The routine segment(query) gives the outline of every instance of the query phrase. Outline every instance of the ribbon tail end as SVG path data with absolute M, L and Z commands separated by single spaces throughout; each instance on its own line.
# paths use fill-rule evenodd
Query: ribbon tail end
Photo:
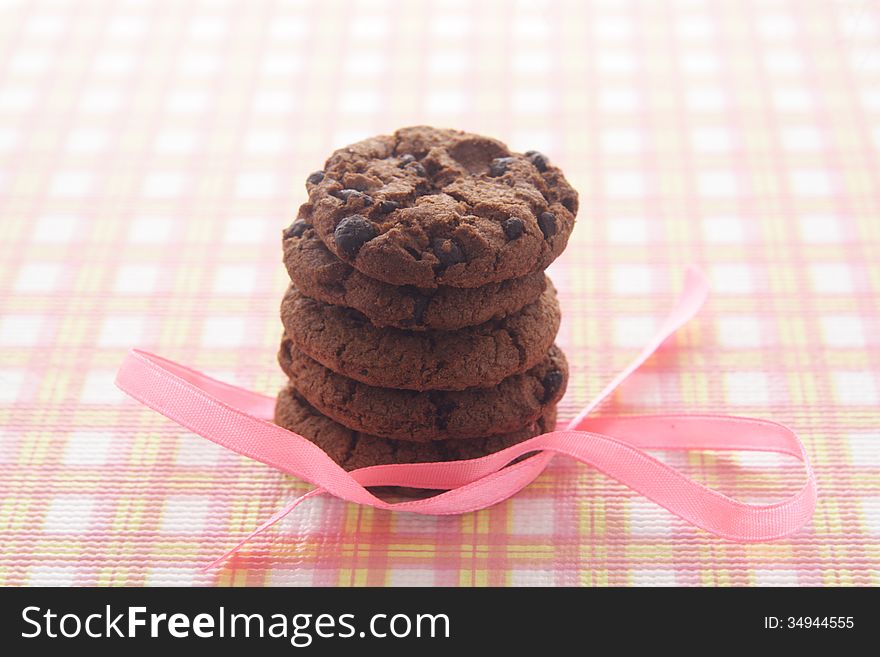
M 299 497 L 282 509 L 274 514 L 255 529 L 230 549 L 212 562 L 199 569 L 199 573 L 204 573 L 216 567 L 234 554 L 249 541 L 254 537 L 261 533 L 285 517 L 304 501 L 312 497 L 325 492 L 323 488 L 316 488 Z

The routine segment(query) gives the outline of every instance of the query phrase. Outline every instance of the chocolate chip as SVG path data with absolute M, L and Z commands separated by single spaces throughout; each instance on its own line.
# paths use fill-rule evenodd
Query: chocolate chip
M 561 202 L 563 206 L 573 214 L 575 214 L 577 207 L 577 202 L 576 198 L 570 197 L 565 197 Z
M 399 208 L 399 203 L 395 201 L 389 200 L 382 200 L 379 205 L 379 211 L 384 214 L 387 214 Z
M 283 234 L 284 240 L 293 237 L 300 237 L 309 226 L 304 220 L 296 220 L 284 230 Z
M 424 320 L 424 316 L 430 301 L 429 297 L 419 295 L 414 298 L 413 313 L 413 323 L 417 325 L 423 324 Z
M 398 167 L 402 168 L 411 163 L 416 161 L 416 158 L 411 154 L 406 154 L 400 157 L 400 161 Z
M 342 219 L 337 225 L 334 232 L 334 239 L 337 246 L 345 255 L 353 258 L 364 244 L 377 236 L 378 232 L 375 226 L 363 216 L 359 215 L 352 215 Z
M 545 238 L 549 238 L 555 234 L 557 230 L 555 214 L 548 212 L 542 212 L 538 218 L 538 225 Z
M 457 404 L 451 400 L 447 399 L 442 391 L 429 391 L 427 394 L 428 401 L 434 408 L 434 413 L 435 425 L 438 430 L 443 431 L 447 429 L 450 417 L 457 407 Z
M 543 173 L 547 170 L 549 162 L 548 157 L 537 151 L 532 150 L 526 152 L 525 155 L 530 162 L 535 166 L 538 171 Z
M 508 167 L 515 159 L 511 157 L 502 157 L 493 159 L 489 167 L 489 176 L 496 177 L 503 175 L 506 171 Z
M 516 239 L 522 235 L 524 231 L 524 223 L 520 218 L 511 216 L 502 223 L 502 227 L 508 239 L 512 240 Z
M 544 389 L 544 393 L 542 403 L 545 403 L 553 399 L 562 385 L 564 377 L 561 371 L 557 370 L 552 370 L 544 376 L 541 383 Z
M 420 162 L 414 162 L 407 165 L 405 169 L 412 171 L 417 175 L 421 177 L 426 177 L 427 173 L 424 167 Z
M 433 252 L 444 268 L 465 261 L 465 256 L 460 246 L 453 239 L 436 238 L 431 239 L 431 247 Z
M 344 311 L 345 316 L 353 323 L 357 325 L 362 326 L 368 322 L 368 318 L 364 314 L 359 311 L 355 309 L 349 308 L 345 308 Z
M 365 206 L 370 206 L 373 202 L 372 197 L 362 191 L 354 189 L 343 189 L 333 193 L 332 195 L 346 202 L 351 198 L 359 199 L 363 204 Z
M 308 176 L 307 181 L 308 184 L 319 184 L 324 178 L 324 172 L 319 170 L 312 173 Z

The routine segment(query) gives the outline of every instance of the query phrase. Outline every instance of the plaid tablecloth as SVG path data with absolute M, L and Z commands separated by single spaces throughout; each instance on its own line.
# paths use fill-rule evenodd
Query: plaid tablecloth
M 880 574 L 880 15 L 874 0 L 829 1 L 531 2 L 262 1 L 132 2 L 2 1 L 0 26 L 0 584 L 426 585 L 878 585 Z M 280 334 L 278 307 L 285 284 L 278 234 L 305 197 L 304 180 L 336 146 L 418 122 L 498 135 L 516 149 L 540 149 L 561 165 L 582 196 L 579 222 L 566 254 L 551 268 L 565 314 L 559 339 L 574 368 L 561 416 L 568 419 L 629 359 L 676 294 L 686 263 L 699 263 L 712 277 L 715 291 L 705 311 L 641 370 L 600 412 L 719 412 L 770 417 L 800 432 L 816 468 L 821 497 L 812 523 L 794 538 L 752 546 L 727 542 L 698 531 L 595 471 L 559 458 L 537 482 L 506 503 L 461 517 L 434 518 L 377 511 L 319 497 L 310 501 L 215 572 L 197 571 L 287 501 L 307 490 L 306 484 L 216 447 L 129 400 L 111 385 L 126 348 L 137 345 L 271 395 L 283 384 L 274 356 Z M 801 469 L 781 458 L 693 454 L 663 457 L 707 483 L 747 500 L 775 500 L 801 483 Z

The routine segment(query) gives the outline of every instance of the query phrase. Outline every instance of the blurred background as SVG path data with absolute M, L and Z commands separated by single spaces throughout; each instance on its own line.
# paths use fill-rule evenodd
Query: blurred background
M 0 457 L 0 584 L 878 584 L 880 521 L 880 322 L 880 11 L 875 0 L 462 1 L 2 0 L 0 4 Z M 196 571 L 306 486 L 204 442 L 126 399 L 111 385 L 115 370 L 128 347 L 138 345 L 271 395 L 284 380 L 274 361 L 281 329 L 276 313 L 287 279 L 280 261 L 280 234 L 305 198 L 304 180 L 334 149 L 361 138 L 419 122 L 486 133 L 518 150 L 539 149 L 561 166 L 582 197 L 578 225 L 565 255 L 551 267 L 566 317 L 559 338 L 574 368 L 561 416 L 569 418 L 632 356 L 672 300 L 688 262 L 700 263 L 714 281 L 714 297 L 703 315 L 620 391 L 606 411 L 704 411 L 754 414 L 788 422 L 800 431 L 816 463 L 823 498 L 811 528 L 788 541 L 743 547 L 708 537 L 587 468 L 558 461 L 540 480 L 508 504 L 459 518 L 413 518 L 316 499 L 215 573 Z M 768 499 L 798 482 L 799 471 L 773 459 L 670 455 L 679 468 L 747 499 Z

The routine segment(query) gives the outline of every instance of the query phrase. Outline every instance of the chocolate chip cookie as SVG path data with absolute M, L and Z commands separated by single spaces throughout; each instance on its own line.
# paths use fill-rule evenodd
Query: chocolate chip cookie
M 478 324 L 516 312 L 539 297 L 546 287 L 546 276 L 540 271 L 520 277 L 473 288 L 459 288 L 444 286 L 431 289 L 422 289 L 411 286 L 396 286 L 368 277 L 333 255 L 318 237 L 314 229 L 302 223 L 302 230 L 287 231 L 284 241 L 284 263 L 295 286 L 309 297 L 331 304 L 356 309 L 376 327 L 389 326 L 414 330 L 432 329 L 453 330 Z
M 507 434 L 488 437 L 475 437 L 459 440 L 446 440 L 423 443 L 389 440 L 351 430 L 328 418 L 309 405 L 294 389 L 288 387 L 279 392 L 275 413 L 276 424 L 302 435 L 320 447 L 335 461 L 347 470 L 383 464 L 429 462 L 463 460 L 477 458 L 500 450 L 530 438 L 554 430 L 556 422 L 556 407 L 548 407 L 543 416 L 516 431 Z
M 456 331 L 410 331 L 393 328 L 380 329 L 374 326 L 360 312 L 310 299 L 291 285 L 282 302 L 281 315 L 286 334 L 298 349 L 333 371 L 369 385 L 416 390 L 459 390 L 474 386 L 492 386 L 509 376 L 526 371 L 541 361 L 552 344 L 559 327 L 560 315 L 555 289 L 550 283 L 537 300 L 513 315 Z
M 292 386 L 313 406 L 323 414 L 351 429 L 391 439 L 419 442 L 506 433 L 525 426 L 542 415 L 545 409 L 556 404 L 565 392 L 568 374 L 567 363 L 561 351 L 554 345 L 541 361 L 526 372 L 508 377 L 495 386 L 455 391 L 432 391 L 422 392 L 374 387 L 334 373 L 298 350 L 285 337 L 279 352 L 279 361 Z
M 418 126 L 399 130 L 393 135 L 370 138 L 334 152 L 321 170 L 309 176 L 306 186 L 310 197 L 285 235 L 294 235 L 311 225 L 330 251 L 368 276 L 394 285 L 476 287 L 544 270 L 564 249 L 574 224 L 579 198 L 557 167 L 539 152 L 513 153 L 501 141 L 460 131 Z

